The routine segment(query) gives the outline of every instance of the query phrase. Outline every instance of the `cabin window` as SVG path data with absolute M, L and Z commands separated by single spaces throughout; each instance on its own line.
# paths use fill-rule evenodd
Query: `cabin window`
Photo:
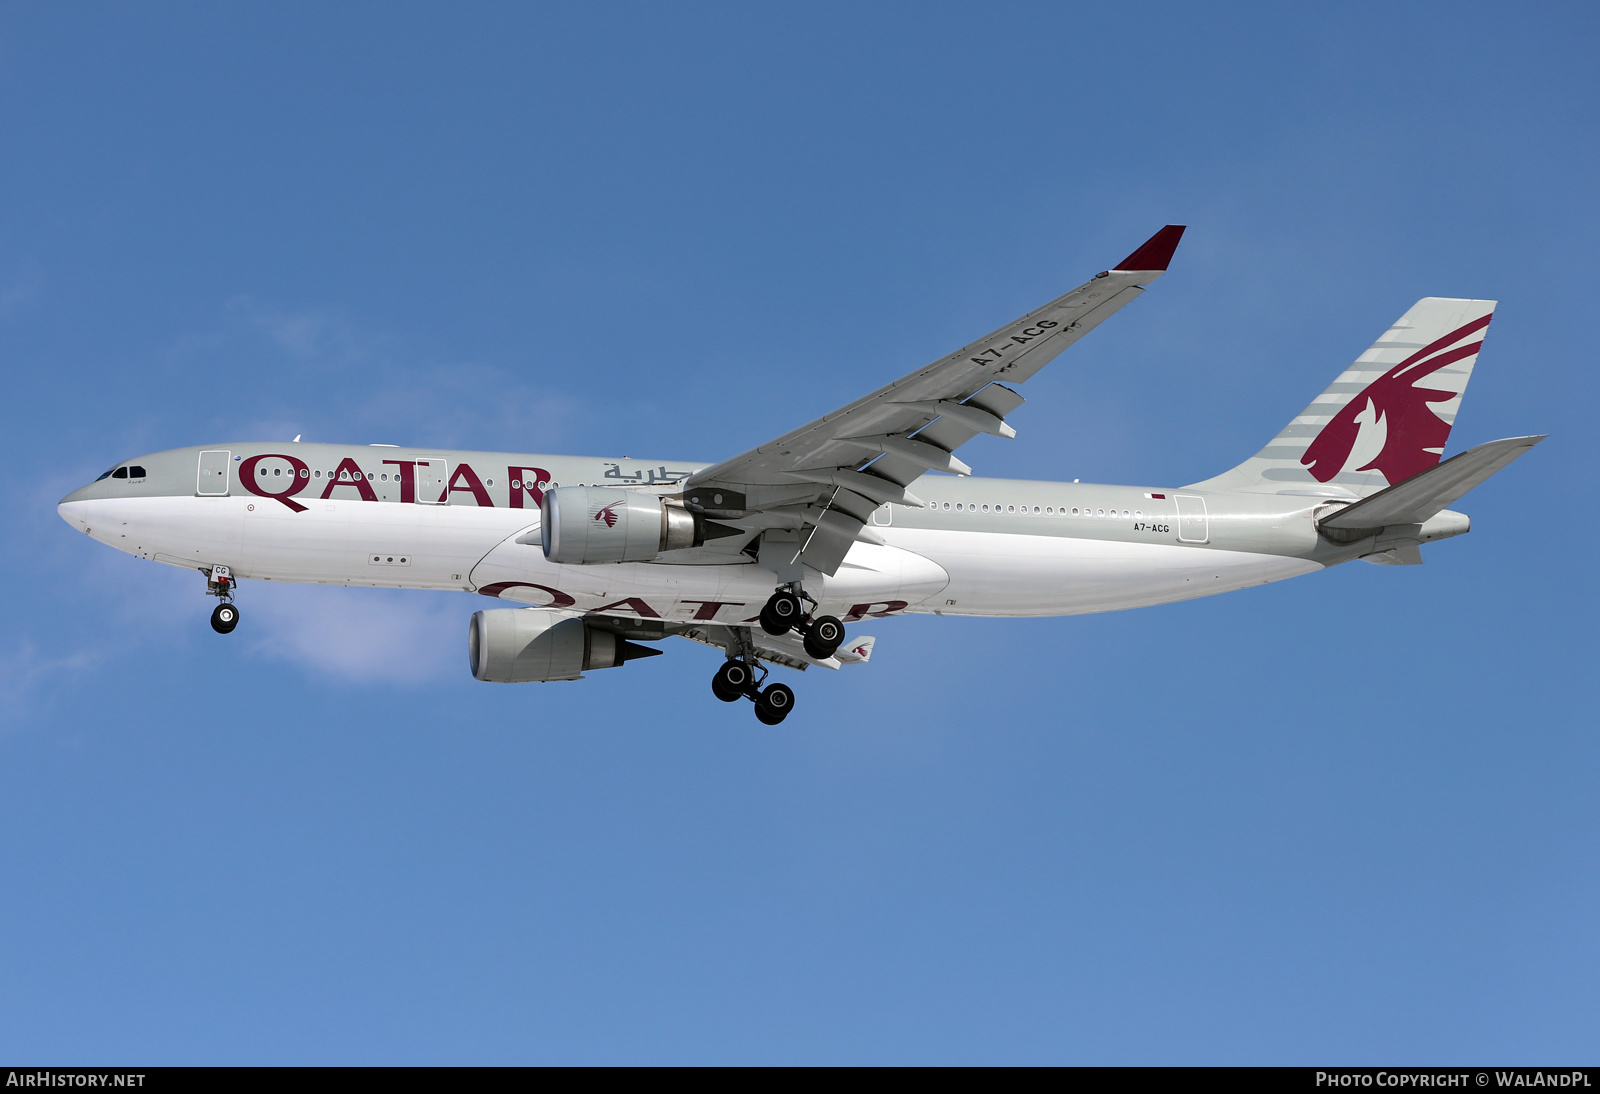
M 493 487 L 494 483 L 493 477 L 486 480 L 486 485 L 489 487 Z
M 1124 510 L 1122 514 L 1123 518 L 1125 519 L 1129 518 L 1130 514 L 1128 510 Z
M 1141 510 L 1135 510 L 1134 515 L 1135 519 L 1142 519 L 1143 515 Z
M 1096 512 L 1098 516 L 1103 517 L 1105 513 L 1104 509 L 1100 509 Z
M 118 479 L 126 479 L 128 476 L 128 469 L 125 467 L 119 467 L 112 473 L 112 477 Z
M 1039 506 L 1033 506 L 1033 515 L 1039 515 L 1041 511 Z
M 950 510 L 952 504 L 948 502 L 943 502 L 943 509 L 946 511 Z

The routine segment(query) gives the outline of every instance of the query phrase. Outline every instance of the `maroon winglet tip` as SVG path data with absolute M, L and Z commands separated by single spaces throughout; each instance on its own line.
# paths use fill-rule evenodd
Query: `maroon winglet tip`
M 1186 227 L 1182 225 L 1167 225 L 1156 233 L 1140 247 L 1113 269 L 1120 271 L 1166 271 Z

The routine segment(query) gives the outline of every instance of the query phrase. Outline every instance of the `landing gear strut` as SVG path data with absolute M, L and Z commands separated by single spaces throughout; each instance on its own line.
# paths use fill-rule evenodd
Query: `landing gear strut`
M 814 608 L 817 602 L 805 594 L 794 582 L 776 590 L 761 610 L 759 620 L 763 630 L 774 636 L 781 636 L 792 630 L 800 631 L 807 654 L 818 661 L 832 657 L 844 640 L 845 632 L 842 622 L 834 616 L 812 616 L 802 605 L 802 596 Z
M 207 593 L 218 598 L 220 602 L 211 615 L 210 622 L 213 629 L 220 634 L 227 634 L 234 630 L 239 621 L 239 610 L 232 602 L 234 589 L 236 584 L 228 567 L 218 565 L 203 573 L 207 573 Z

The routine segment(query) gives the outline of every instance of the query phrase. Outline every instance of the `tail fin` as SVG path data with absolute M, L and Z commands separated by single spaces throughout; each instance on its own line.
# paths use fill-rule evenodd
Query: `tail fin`
M 1331 497 L 1366 497 L 1438 464 L 1497 301 L 1424 297 L 1404 315 L 1259 453 L 1226 473 L 1193 485 L 1198 489 L 1323 495 Z

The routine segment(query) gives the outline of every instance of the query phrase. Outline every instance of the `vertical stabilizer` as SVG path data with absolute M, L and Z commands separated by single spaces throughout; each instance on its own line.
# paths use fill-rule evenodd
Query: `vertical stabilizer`
M 1202 489 L 1366 497 L 1439 463 L 1494 309 L 1496 301 L 1424 297 L 1404 315 L 1259 453 L 1230 471 L 1193 486 Z

